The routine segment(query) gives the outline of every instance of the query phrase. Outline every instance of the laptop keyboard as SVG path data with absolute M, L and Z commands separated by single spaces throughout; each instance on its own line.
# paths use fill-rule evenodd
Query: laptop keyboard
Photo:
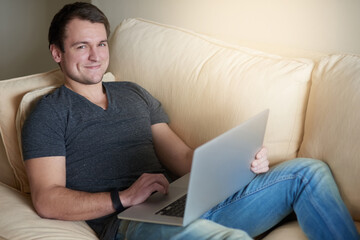
M 185 195 L 180 198 L 172 203 L 168 205 L 156 213 L 156 214 L 163 215 L 178 217 L 183 217 L 185 208 L 186 198 L 187 195 Z

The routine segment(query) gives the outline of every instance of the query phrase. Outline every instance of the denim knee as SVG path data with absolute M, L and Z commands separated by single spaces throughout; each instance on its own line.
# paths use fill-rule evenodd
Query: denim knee
M 295 161 L 300 162 L 300 165 L 312 172 L 317 173 L 327 173 L 325 174 L 331 173 L 330 169 L 327 163 L 317 159 L 307 158 L 296 158 Z
M 294 160 L 299 168 L 298 171 L 305 179 L 309 180 L 313 180 L 319 183 L 322 182 L 326 182 L 332 184 L 334 183 L 334 181 L 332 173 L 330 168 L 327 163 L 324 162 L 320 160 L 308 158 L 296 158 L 298 159 L 294 159 Z

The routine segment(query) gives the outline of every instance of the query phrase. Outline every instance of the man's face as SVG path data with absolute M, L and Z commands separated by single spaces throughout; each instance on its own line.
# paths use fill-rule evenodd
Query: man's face
M 109 60 L 109 53 L 106 30 L 102 23 L 92 23 L 89 21 L 77 19 L 73 19 L 68 24 L 65 31 L 64 48 L 64 52 L 61 52 L 59 48 L 54 45 L 50 48 L 55 61 L 60 64 L 62 70 L 65 76 L 65 80 L 69 82 L 73 81 L 84 84 L 95 84 L 100 82 L 108 66 Z

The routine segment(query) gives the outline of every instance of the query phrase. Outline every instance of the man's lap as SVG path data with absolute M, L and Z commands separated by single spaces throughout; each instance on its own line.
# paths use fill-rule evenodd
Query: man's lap
M 245 187 L 204 214 L 202 217 L 228 227 L 245 230 L 250 236 L 254 237 L 268 230 L 277 224 L 287 216 L 293 212 L 293 204 L 294 198 L 292 190 L 296 190 L 298 183 L 297 177 L 304 174 L 301 172 L 315 165 L 319 164 L 317 160 L 307 159 L 295 159 L 288 161 L 270 169 L 267 173 L 258 175 Z
M 268 173 L 257 175 L 249 185 L 239 191 L 204 214 L 200 220 L 195 221 L 186 227 L 178 227 L 146 223 L 131 222 L 126 233 L 127 239 L 141 239 L 146 237 L 146 239 L 170 239 L 170 237 L 175 237 L 172 239 L 182 239 L 182 237 L 196 236 L 196 239 L 206 239 L 211 236 L 213 240 L 217 236 L 231 236 L 232 233 L 238 237 L 241 235 L 244 240 L 249 238 L 245 232 L 254 237 L 264 232 L 278 223 L 290 213 L 292 212 L 292 196 L 289 196 L 289 189 L 293 187 L 296 176 L 303 173 L 304 169 L 311 169 L 313 165 L 323 164 L 319 161 L 308 159 L 295 159 L 279 165 L 271 169 Z M 245 230 L 240 232 L 238 229 Z M 206 229 L 205 232 L 200 229 Z

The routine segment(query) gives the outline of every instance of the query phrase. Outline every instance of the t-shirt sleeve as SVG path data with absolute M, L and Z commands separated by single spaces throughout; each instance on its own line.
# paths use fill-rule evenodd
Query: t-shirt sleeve
M 52 105 L 42 101 L 41 100 L 35 109 L 26 120 L 22 130 L 22 147 L 24 160 L 41 157 L 56 156 L 66 156 L 65 144 L 64 135 L 64 124 L 60 122 L 60 118 L 53 109 Z
M 169 123 L 169 118 L 167 114 L 163 108 L 161 102 L 151 95 L 147 90 L 143 88 L 138 85 L 136 85 L 139 91 L 149 107 L 151 122 L 152 125 L 159 123 Z

